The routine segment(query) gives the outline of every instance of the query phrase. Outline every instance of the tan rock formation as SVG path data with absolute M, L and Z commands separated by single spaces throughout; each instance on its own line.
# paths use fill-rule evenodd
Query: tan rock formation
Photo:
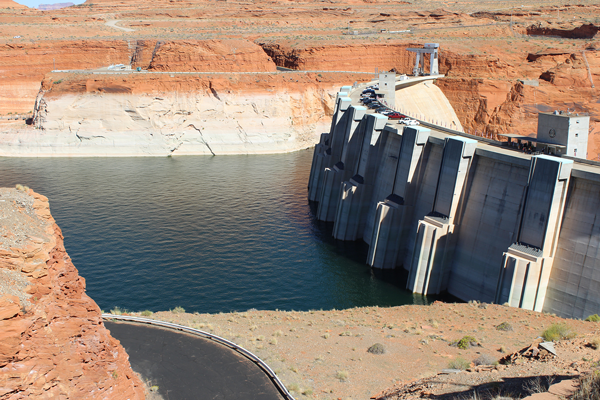
M 0 189 L 0 213 L 3 219 L 0 238 L 0 350 L 0 399 L 144 399 L 143 385 L 130 368 L 127 355 L 117 340 L 113 339 L 103 324 L 99 307 L 85 293 L 85 280 L 79 275 L 64 248 L 62 234 L 51 215 L 47 198 L 30 190 Z
M 119 76 L 104 75 L 52 74 L 45 79 L 38 99 L 34 118 L 35 128 L 5 133 L 0 144 L 0 154 L 40 156 L 114 156 L 204 154 L 260 154 L 292 151 L 312 146 L 319 134 L 329 130 L 335 94 L 343 84 L 371 77 L 363 74 L 303 73 L 265 74 L 193 74 L 177 75 L 146 73 L 142 72 Z

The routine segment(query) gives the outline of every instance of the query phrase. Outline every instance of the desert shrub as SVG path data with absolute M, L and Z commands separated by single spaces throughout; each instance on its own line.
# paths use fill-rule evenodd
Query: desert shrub
M 469 348 L 478 344 L 477 340 L 474 337 L 470 336 L 464 336 L 464 337 L 459 340 L 459 341 L 454 343 L 458 348 L 464 350 L 469 349 Z
M 448 367 L 448 368 L 453 369 L 464 370 L 470 367 L 470 363 L 466 360 L 460 357 L 457 357 L 457 358 L 449 362 Z
M 585 320 L 585 321 L 592 322 L 600 322 L 600 316 L 597 315 L 599 314 L 595 314 L 588 316 Z
M 111 310 L 111 314 L 116 315 L 122 315 L 123 313 L 123 309 L 122 311 L 119 307 L 115 307 L 115 308 Z
M 472 361 L 475 366 L 482 365 L 494 365 L 498 363 L 496 359 L 490 355 L 486 354 L 482 354 Z
M 551 341 L 565 339 L 570 339 L 576 336 L 576 332 L 575 332 L 567 325 L 563 323 L 559 324 L 557 323 L 553 324 L 541 334 L 545 341 Z
M 295 383 L 292 383 L 288 385 L 287 389 L 291 392 L 299 392 L 300 390 L 300 389 L 299 385 Z
M 600 338 L 598 337 L 594 337 L 588 344 L 588 346 L 594 349 L 594 350 L 598 350 L 600 347 Z
M 507 322 L 502 322 L 502 323 L 496 326 L 496 329 L 500 331 L 513 331 L 513 327 Z
M 367 352 L 374 354 L 384 354 L 385 352 L 385 348 L 382 344 L 378 343 L 376 343 L 374 344 L 368 348 Z
M 580 384 L 578 389 L 570 398 L 570 400 L 600 400 L 600 371 L 596 370 L 590 374 L 583 376 L 580 380 Z
M 152 315 L 153 313 L 153 312 L 149 310 L 145 310 L 141 312 L 141 315 L 147 317 Z
M 336 378 L 343 382 L 347 381 L 349 376 L 347 371 L 343 370 L 341 370 L 336 372 Z
M 171 310 L 171 312 L 176 313 L 185 313 L 185 309 L 182 307 L 179 306 L 175 307 L 175 308 Z
M 554 381 L 555 377 L 548 377 L 544 380 L 539 376 L 535 378 L 524 382 L 522 387 L 524 391 L 531 395 L 538 393 L 546 393 Z

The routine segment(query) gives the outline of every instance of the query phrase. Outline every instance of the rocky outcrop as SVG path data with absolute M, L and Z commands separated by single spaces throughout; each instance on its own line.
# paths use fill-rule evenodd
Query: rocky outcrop
M 85 292 L 85 281 L 78 273 L 65 250 L 61 232 L 51 215 L 47 198 L 28 189 L 0 189 L 0 212 L 3 222 L 0 231 L 0 398 L 9 400 L 42 398 L 46 399 L 144 399 L 143 384 L 131 370 L 126 353 L 118 341 L 113 338 L 103 324 L 99 307 Z
M 553 36 L 574 39 L 589 39 L 594 38 L 600 29 L 600 27 L 590 23 L 591 24 L 583 24 L 580 26 L 572 28 L 568 27 L 563 28 L 559 27 L 558 28 L 554 27 L 538 25 L 532 25 L 526 28 L 526 32 L 528 35 L 539 36 Z

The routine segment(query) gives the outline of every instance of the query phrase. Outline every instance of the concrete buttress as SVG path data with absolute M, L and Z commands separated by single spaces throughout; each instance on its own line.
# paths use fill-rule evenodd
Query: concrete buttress
M 373 187 L 372 181 L 374 177 L 376 164 L 373 160 L 378 157 L 381 143 L 380 139 L 382 130 L 386 125 L 387 117 L 379 114 L 368 114 L 363 120 L 363 127 L 362 142 L 354 168 L 354 173 L 351 178 L 342 182 L 340 197 L 337 207 L 333 231 L 333 235 L 336 239 L 353 241 L 361 238 L 366 220 L 366 213 Z M 349 172 L 350 165 L 347 165 L 345 173 Z
M 510 246 L 503 256 L 503 263 L 499 276 L 495 301 L 500 304 L 508 303 L 510 306 L 539 311 L 543 310 L 546 293 L 559 237 L 573 161 L 555 157 L 541 155 L 532 157 L 526 194 L 517 241 Z
M 343 135 L 345 131 L 345 127 L 347 118 L 343 117 L 350 106 L 351 102 L 346 93 L 340 92 L 337 96 L 336 105 L 329 134 L 328 133 L 325 143 L 323 143 L 323 134 L 321 137 L 321 141 L 315 148 L 311 170 L 308 193 L 309 201 L 319 201 L 322 189 L 323 175 L 325 168 L 331 168 L 333 165 L 334 156 L 332 147 L 336 146 L 340 148 L 343 144 Z
M 367 264 L 375 268 L 386 269 L 396 268 L 398 253 L 402 239 L 403 223 L 403 215 L 412 204 L 413 199 L 410 192 L 410 199 L 406 198 L 408 191 L 414 192 L 414 181 L 417 165 L 421 159 L 422 154 L 429 137 L 430 132 L 429 128 L 409 127 L 404 129 L 392 191 L 384 200 L 377 203 L 371 244 L 367 259 Z
M 362 144 L 362 135 L 364 132 L 364 124 L 362 122 L 367 108 L 360 106 L 350 106 L 335 130 L 332 140 L 332 160 L 339 159 L 332 168 L 325 168 L 323 175 L 323 180 L 317 213 L 317 220 L 330 222 L 334 221 L 336 209 L 340 196 L 341 188 L 341 184 L 355 168 L 359 158 L 360 149 Z M 337 127 L 342 124 L 345 129 L 343 133 L 343 140 L 341 140 L 341 145 L 337 145 L 337 139 L 342 136 Z M 341 123 L 346 120 L 345 124 Z
M 451 251 L 449 240 L 454 228 L 454 219 L 468 172 L 477 144 L 475 140 L 459 137 L 447 137 L 445 142 L 434 202 L 433 211 L 418 222 L 417 234 L 409 272 L 407 287 L 411 292 L 426 295 L 438 294 L 446 288 L 449 271 L 446 265 L 447 256 Z
M 367 204 L 368 210 L 363 235 L 363 239 L 367 244 L 371 245 L 372 241 L 373 228 L 375 223 L 377 204 L 385 198 L 393 189 L 396 171 L 398 163 L 398 156 L 402 141 L 402 137 L 394 127 L 387 125 L 382 132 L 383 144 L 377 167 L 377 178 L 374 184 L 371 198 Z

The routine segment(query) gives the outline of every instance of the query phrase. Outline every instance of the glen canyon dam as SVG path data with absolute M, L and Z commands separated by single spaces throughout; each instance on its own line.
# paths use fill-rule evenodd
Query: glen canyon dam
M 0 1 L 0 399 L 170 399 L 177 398 L 264 399 L 474 399 L 525 398 L 530 395 L 574 396 L 598 377 L 600 281 L 600 5 L 590 0 L 567 4 L 551 0 L 536 3 L 351 0 L 314 1 L 88 0 L 79 4 Z M 568 399 L 594 398 L 590 393 Z

